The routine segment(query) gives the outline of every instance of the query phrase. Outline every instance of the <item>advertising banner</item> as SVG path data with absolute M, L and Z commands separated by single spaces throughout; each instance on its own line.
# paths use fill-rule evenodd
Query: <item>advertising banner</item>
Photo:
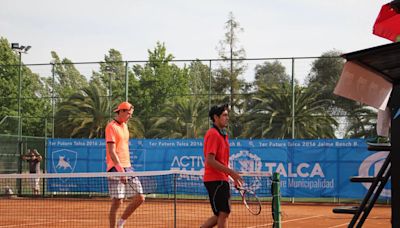
M 313 198 L 328 197 L 351 198 L 363 198 L 371 183 L 350 183 L 350 176 L 373 176 L 377 174 L 388 152 L 369 152 L 364 140 L 264 140 L 230 140 L 230 165 L 236 170 L 242 172 L 278 172 L 281 176 L 281 196 L 286 197 L 300 197 Z M 164 139 L 131 139 L 130 144 L 131 161 L 135 171 L 181 170 L 194 171 L 202 171 L 204 167 L 203 144 L 203 139 L 184 139 L 180 140 Z M 101 139 L 51 139 L 48 143 L 47 158 L 47 173 L 55 173 L 105 172 L 105 141 Z M 390 197 L 390 182 L 381 193 L 381 197 Z

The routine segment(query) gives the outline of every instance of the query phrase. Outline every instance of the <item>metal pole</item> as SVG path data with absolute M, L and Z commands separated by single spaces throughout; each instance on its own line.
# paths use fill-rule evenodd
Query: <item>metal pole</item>
M 22 74 L 22 53 L 18 51 L 19 55 L 19 62 L 18 81 L 18 99 L 17 104 L 18 102 L 18 173 L 22 173 L 22 159 L 21 161 L 22 155 L 22 132 L 21 113 L 21 100 L 22 80 L 21 81 Z M 18 179 L 17 184 L 18 188 L 17 192 L 20 196 L 22 192 L 22 186 L 21 179 Z
M 173 185 L 174 191 L 173 189 L 174 199 L 174 228 L 178 227 L 177 226 L 177 179 L 176 181 L 177 177 L 178 174 L 173 174 Z
M 209 105 L 208 110 L 210 110 L 211 106 L 211 91 L 212 75 L 212 68 L 211 70 L 212 65 L 212 61 L 210 59 L 209 64 L 209 96 L 208 94 L 209 100 Z M 211 122 L 210 118 L 206 118 L 208 119 L 208 126 L 210 126 L 211 125 L 210 120 Z
M 22 83 L 22 54 L 21 52 L 17 52 L 19 53 L 19 63 L 18 80 L 18 102 L 17 100 L 18 106 L 18 140 L 20 144 L 22 136 L 21 111 L 21 101 Z
M 295 137 L 295 91 L 294 74 L 294 66 L 295 62 L 293 57 L 292 59 L 292 90 L 292 139 L 296 138 Z
M 128 88 L 129 90 L 128 83 L 129 85 L 128 80 L 128 61 L 126 61 L 125 64 L 125 101 L 128 101 Z
M 44 118 L 45 122 L 45 132 L 44 149 L 42 159 L 43 169 L 42 173 L 46 173 L 46 166 L 47 150 L 48 141 L 47 132 L 47 118 Z M 42 186 L 41 190 L 43 196 L 45 192 L 45 181 L 42 182 Z
M 109 118 L 111 121 L 112 115 L 112 75 L 111 71 L 107 72 L 109 73 Z
M 52 138 L 56 137 L 55 136 L 55 95 L 54 97 L 55 91 L 55 65 L 54 63 L 50 63 L 52 64 L 52 95 Z M 46 119 L 46 123 L 47 125 L 47 121 Z
M 233 83 L 234 85 L 233 78 L 233 31 L 232 18 L 230 21 L 230 108 L 233 113 L 234 109 L 233 98 L 234 90 Z

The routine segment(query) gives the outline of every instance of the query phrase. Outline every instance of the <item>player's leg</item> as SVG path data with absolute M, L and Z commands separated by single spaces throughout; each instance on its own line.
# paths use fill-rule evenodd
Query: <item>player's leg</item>
M 34 186 L 33 191 L 35 195 L 38 195 L 39 193 L 40 188 L 39 185 L 40 179 L 38 178 L 34 178 Z
M 119 178 L 109 178 L 108 181 L 108 188 L 110 196 L 112 199 L 112 201 L 109 213 L 109 218 L 110 228 L 115 228 L 116 226 L 117 216 L 117 212 L 119 208 L 123 203 L 123 200 L 125 196 L 125 190 L 123 182 L 122 184 Z
M 217 224 L 219 225 L 216 227 L 221 228 L 225 228 L 226 226 L 229 215 L 229 213 L 223 212 L 221 211 L 219 214 Z
M 145 196 L 141 193 L 143 193 L 143 188 L 140 181 L 137 177 L 130 177 L 132 178 L 128 178 L 128 182 L 125 186 L 126 194 L 127 197 L 131 197 L 131 201 L 127 207 L 126 208 L 121 217 L 121 223 L 124 223 L 145 200 Z
M 228 218 L 231 210 L 230 207 L 230 187 L 228 182 L 224 181 L 222 181 L 220 185 L 218 187 L 217 191 L 215 195 L 215 202 L 217 206 L 219 211 L 217 225 L 218 228 L 224 228 L 226 227 Z
M 212 181 L 204 183 L 208 192 L 211 206 L 214 215 L 208 219 L 203 223 L 202 228 L 213 227 L 218 224 L 218 227 L 224 227 L 230 212 L 230 206 L 229 202 L 230 198 L 230 192 L 229 183 L 225 181 Z
M 209 218 L 202 224 L 200 228 L 211 228 L 215 226 L 216 224 L 217 226 L 218 217 L 215 215 Z
M 123 199 L 121 199 L 113 198 L 112 201 L 111 207 L 109 213 L 109 218 L 110 228 L 114 228 L 116 227 L 117 215 L 118 208 L 123 204 Z
M 145 198 L 143 194 L 136 194 L 136 195 L 132 197 L 131 201 L 127 207 L 126 208 L 124 212 L 121 217 L 123 220 L 127 220 L 133 213 L 145 200 Z

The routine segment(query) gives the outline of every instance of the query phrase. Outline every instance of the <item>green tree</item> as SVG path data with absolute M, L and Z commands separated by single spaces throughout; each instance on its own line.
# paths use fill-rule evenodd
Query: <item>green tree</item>
M 230 114 L 230 126 L 231 137 L 237 137 L 242 132 L 239 114 L 240 116 L 245 98 L 237 95 L 249 88 L 245 80 L 239 77 L 245 72 L 247 66 L 244 64 L 243 60 L 246 56 L 244 48 L 240 46 L 239 38 L 238 37 L 240 33 L 244 31 L 244 30 L 234 16 L 231 11 L 225 24 L 225 31 L 224 38 L 219 42 L 219 46 L 217 48 L 219 55 L 224 61 L 214 72 L 214 80 L 212 80 L 212 87 L 214 92 L 223 95 L 215 102 L 218 103 L 229 103 L 231 111 Z M 228 97 L 224 95 L 228 93 Z
M 144 120 L 145 129 L 150 129 L 150 124 L 149 119 L 160 111 L 162 106 L 167 102 L 173 103 L 182 99 L 185 95 L 189 94 L 188 79 L 188 72 L 187 68 L 181 69 L 176 65 L 170 62 L 174 59 L 173 55 L 167 53 L 165 45 L 158 42 L 156 48 L 152 51 L 149 50 L 149 59 L 144 66 L 137 64 L 133 66 L 133 70 L 138 83 L 135 82 L 129 85 L 130 91 L 130 100 L 134 101 L 135 109 L 140 111 L 138 112 L 139 117 Z
M 232 12 L 230 12 L 228 18 L 228 19 L 225 23 L 225 27 L 226 31 L 224 35 L 224 39 L 219 42 L 219 46 L 217 48 L 219 55 L 228 65 L 222 65 L 214 72 L 215 78 L 213 85 L 215 91 L 222 94 L 227 93 L 229 94 L 229 101 L 231 108 L 231 110 L 235 110 L 234 107 L 238 101 L 235 96 L 240 90 L 244 84 L 244 80 L 238 77 L 245 71 L 246 67 L 242 59 L 246 58 L 246 54 L 244 48 L 240 46 L 238 35 L 244 30 L 234 16 Z
M 10 48 L 10 44 L 6 39 L 1 37 L 0 40 L 0 104 L 1 102 L 0 111 L 0 121 L 3 120 L 0 126 L 1 133 L 12 134 L 19 134 L 16 127 L 18 123 L 18 110 L 17 106 L 18 86 L 18 73 L 19 63 L 18 58 L 15 54 Z
M 311 71 L 307 79 L 307 83 L 310 88 L 314 88 L 315 93 L 320 95 L 315 99 L 319 99 L 330 100 L 326 104 L 326 108 L 331 116 L 341 123 L 344 123 L 338 129 L 337 135 L 342 135 L 345 137 L 362 137 L 365 133 L 364 137 L 372 136 L 374 127 L 370 124 L 375 121 L 376 116 L 372 110 L 363 105 L 343 97 L 334 95 L 333 92 L 341 74 L 344 64 L 344 59 L 340 57 L 341 52 L 337 51 L 330 51 L 325 53 L 318 59 L 313 62 L 312 65 Z
M 291 78 L 286 72 L 286 70 L 282 63 L 276 60 L 273 62 L 269 62 L 265 61 L 265 62 L 261 64 L 257 64 L 255 68 L 255 81 L 254 83 L 257 88 L 265 86 L 271 86 L 285 83 L 289 83 L 291 82 Z
M 320 138 L 334 138 L 334 128 L 337 124 L 335 120 L 327 114 L 324 104 L 328 100 L 317 100 L 316 98 L 318 95 L 308 88 L 297 86 L 295 88 L 295 124 L 293 130 L 292 121 L 293 119 L 291 114 L 292 110 L 292 98 L 291 85 L 287 83 L 279 87 L 261 87 L 256 96 L 253 97 L 254 105 L 243 118 L 246 127 L 242 136 L 252 138 L 266 138 L 285 139 L 292 138 L 292 129 L 295 133 L 295 138 L 303 139 Z
M 353 109 L 346 112 L 347 118 L 345 118 L 347 122 L 345 132 L 344 138 L 367 138 L 371 137 L 376 136 L 376 130 L 375 126 L 377 113 L 370 108 L 362 106 Z
M 13 134 L 18 134 L 18 108 L 19 78 L 19 55 L 13 52 L 7 39 L 0 37 L 0 113 L 0 121 L 4 119 L 4 120 L 0 126 L 2 133 Z M 44 136 L 44 129 L 45 122 L 44 120 L 48 112 L 49 101 L 45 99 L 48 95 L 45 88 L 45 85 L 41 78 L 22 63 L 21 72 L 21 97 L 20 101 L 21 109 L 22 135 L 39 136 Z
M 337 110 L 332 109 L 332 106 L 338 105 L 347 106 L 355 103 L 347 99 L 337 96 L 332 96 L 335 87 L 338 81 L 342 71 L 344 63 L 344 59 L 338 56 L 342 54 L 338 51 L 333 50 L 322 54 L 321 57 L 316 60 L 312 63 L 312 67 L 310 72 L 306 79 L 306 83 L 309 88 L 314 88 L 316 93 L 319 94 L 318 99 L 329 99 L 333 102 L 327 104 L 327 108 L 331 109 L 333 115 Z
M 66 101 L 65 101 L 60 104 L 56 114 L 56 130 L 55 135 L 57 137 L 70 138 L 68 137 L 77 138 L 104 138 L 105 134 L 105 127 L 109 120 L 108 100 L 102 99 L 103 95 L 97 86 L 93 84 L 71 95 Z M 129 124 L 131 137 L 143 137 L 143 128 L 139 120 L 135 118 Z
M 197 60 L 192 62 L 191 62 L 188 68 L 188 83 L 189 89 L 191 94 L 195 96 L 194 98 L 201 96 L 201 97 L 205 97 L 207 98 L 209 93 L 210 87 L 209 89 L 211 73 L 209 66 L 204 64 L 201 61 Z
M 82 75 L 80 73 L 76 68 L 72 61 L 66 58 L 65 57 L 62 61 L 59 57 L 56 52 L 52 51 L 51 53 L 52 59 L 52 63 L 54 64 L 55 84 L 55 96 L 62 98 L 67 98 L 71 95 L 75 93 L 80 89 L 88 86 L 87 79 Z M 49 85 L 53 82 L 48 82 Z M 50 78 L 47 80 L 51 80 Z
M 111 110 L 115 108 L 119 103 L 125 100 L 125 76 L 127 71 L 128 75 L 129 83 L 133 84 L 137 84 L 137 81 L 133 73 L 130 69 L 125 66 L 126 62 L 124 62 L 122 58 L 122 54 L 118 51 L 114 49 L 110 49 L 108 52 L 108 55 L 105 55 L 104 62 L 100 63 L 100 69 L 98 72 L 94 71 L 90 83 L 92 84 L 96 84 L 101 91 L 108 96 L 101 98 L 111 100 L 109 109 Z
M 160 112 L 160 116 L 154 117 L 151 120 L 153 124 L 151 128 L 148 132 L 148 136 L 152 138 L 198 138 L 204 136 L 204 135 L 208 128 L 207 115 L 208 111 L 207 106 L 206 108 L 200 100 L 194 102 L 191 100 L 187 99 L 178 101 L 172 104 L 165 104 Z

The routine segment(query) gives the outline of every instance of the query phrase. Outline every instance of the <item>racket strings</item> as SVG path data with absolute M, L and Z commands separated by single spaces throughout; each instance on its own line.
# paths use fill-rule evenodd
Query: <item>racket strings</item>
M 251 213 L 256 215 L 260 214 L 261 210 L 261 203 L 260 201 L 254 193 L 250 191 L 245 191 L 244 195 L 243 196 L 243 202 L 247 208 Z

